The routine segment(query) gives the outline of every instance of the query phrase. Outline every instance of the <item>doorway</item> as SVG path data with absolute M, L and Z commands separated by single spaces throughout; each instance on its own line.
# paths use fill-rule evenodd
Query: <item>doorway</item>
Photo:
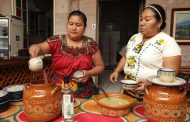
M 48 37 L 53 35 L 53 0 L 28 0 L 28 33 L 27 31 L 28 43 L 29 43 L 28 46 L 30 46 L 32 44 L 39 43 L 47 39 Z
M 106 69 L 110 69 L 108 68 L 114 69 L 117 64 L 120 58 L 120 56 L 118 56 L 118 53 L 122 47 L 126 45 L 130 37 L 134 34 L 138 32 L 139 13 L 140 5 L 142 4 L 142 0 L 135 0 L 131 1 L 125 0 L 99 0 L 99 39 L 100 49 L 103 56 L 104 62 L 106 66 Z
M 114 85 L 112 85 L 109 81 L 109 76 L 113 71 L 116 67 L 121 57 L 119 53 L 119 52 L 123 46 L 124 47 L 128 42 L 128 41 L 132 35 L 138 33 L 139 17 L 139 13 L 143 5 L 145 0 L 135 0 L 131 1 L 127 0 L 99 0 L 99 45 L 102 56 L 104 61 L 105 67 L 105 71 L 98 77 L 98 81 L 100 85 L 108 91 L 112 91 L 116 90 L 117 91 L 117 93 L 120 88 L 121 84 L 118 82 Z M 125 74 L 121 73 L 118 80 L 123 78 Z

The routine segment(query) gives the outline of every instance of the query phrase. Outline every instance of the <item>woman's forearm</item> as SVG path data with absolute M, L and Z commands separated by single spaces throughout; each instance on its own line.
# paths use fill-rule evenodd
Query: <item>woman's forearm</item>
M 172 68 L 176 70 L 176 74 L 178 74 L 181 66 L 181 56 L 177 55 L 179 56 L 165 57 L 163 59 L 163 67 L 168 68 Z
M 46 54 L 50 52 L 50 48 L 49 47 L 48 42 L 44 41 L 46 42 L 43 42 L 38 44 L 34 44 L 30 46 L 29 51 L 30 55 L 33 57 L 34 57 Z
M 100 65 L 98 66 L 97 66 L 89 70 L 88 71 L 89 76 L 94 76 L 100 74 L 104 71 L 104 65 Z
M 93 68 L 89 70 L 88 71 L 89 76 L 92 76 L 97 75 L 103 72 L 104 70 L 104 64 L 99 48 L 96 53 L 92 56 L 93 64 Z

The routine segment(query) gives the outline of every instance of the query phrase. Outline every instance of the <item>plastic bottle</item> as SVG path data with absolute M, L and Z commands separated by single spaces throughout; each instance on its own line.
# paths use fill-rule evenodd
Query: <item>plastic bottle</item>
M 62 110 L 63 121 L 66 122 L 73 122 L 74 118 L 74 99 L 72 95 L 72 91 L 70 86 L 69 83 L 69 78 L 70 77 L 66 76 L 64 78 L 64 87 L 62 91 L 63 95 Z

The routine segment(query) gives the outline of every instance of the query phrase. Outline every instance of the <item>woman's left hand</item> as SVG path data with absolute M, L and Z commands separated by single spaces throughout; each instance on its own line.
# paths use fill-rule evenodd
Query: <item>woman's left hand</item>
M 145 89 L 145 87 L 151 84 L 147 79 L 138 79 L 138 88 L 134 89 L 139 93 L 143 93 Z
M 87 70 L 83 70 L 84 74 L 84 76 L 79 79 L 79 82 L 86 83 L 88 80 L 90 76 L 89 75 L 89 74 Z

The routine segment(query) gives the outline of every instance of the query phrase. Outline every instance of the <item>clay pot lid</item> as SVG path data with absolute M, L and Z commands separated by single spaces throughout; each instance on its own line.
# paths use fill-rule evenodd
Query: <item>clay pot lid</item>
M 156 75 L 148 77 L 148 81 L 149 81 L 154 84 L 163 86 L 172 87 L 184 85 L 186 82 L 184 79 L 178 77 L 174 77 L 174 78 L 173 82 L 164 82 L 160 80 L 158 75 Z

